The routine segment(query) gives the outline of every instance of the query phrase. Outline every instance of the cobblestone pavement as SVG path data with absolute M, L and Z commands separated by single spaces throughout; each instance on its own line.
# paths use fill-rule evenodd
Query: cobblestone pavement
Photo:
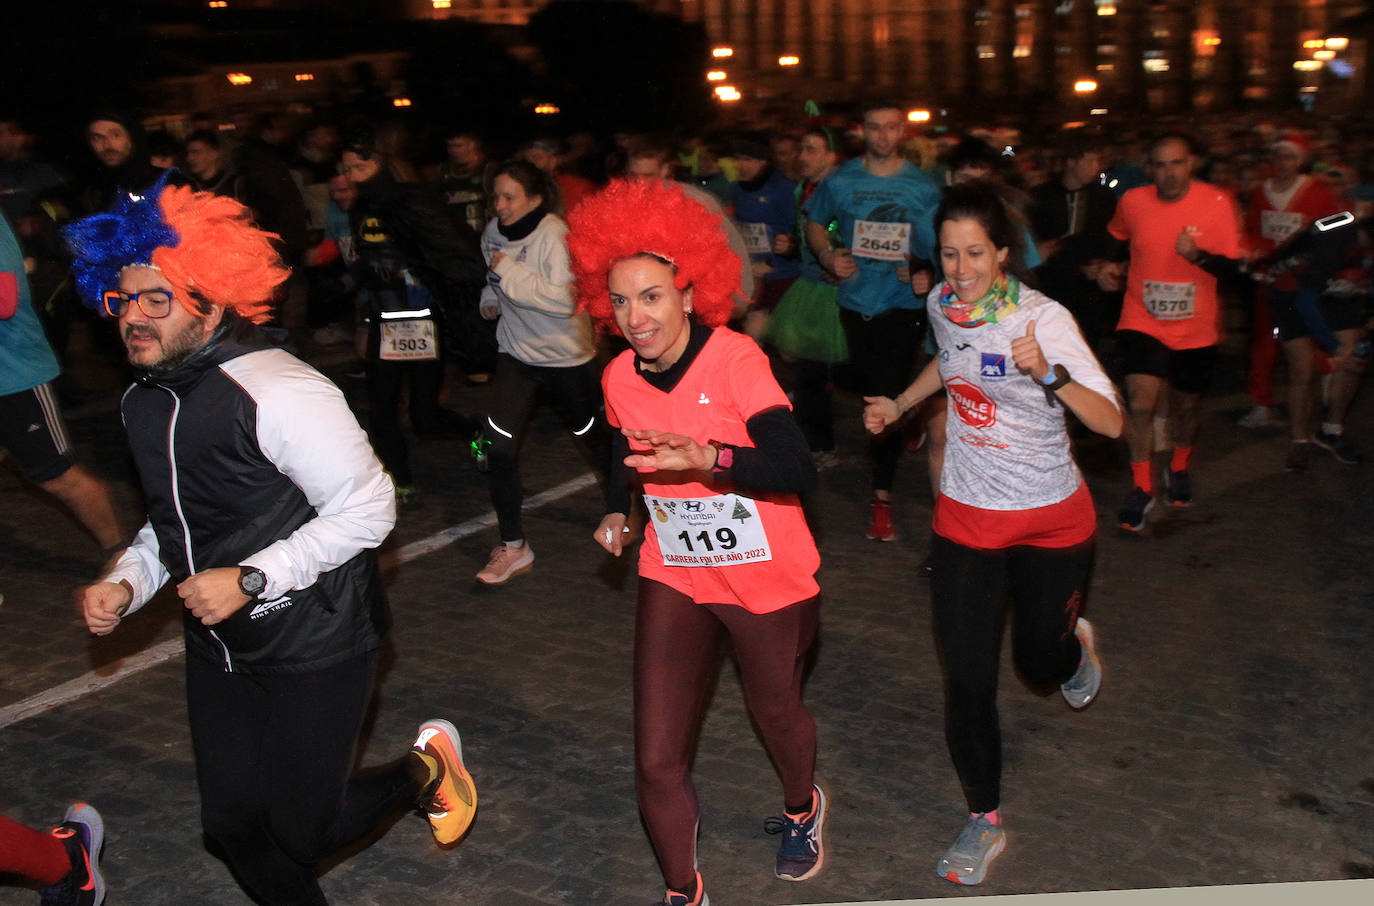
M 1196 507 L 1161 513 L 1139 537 L 1119 532 L 1110 520 L 1127 487 L 1123 446 L 1086 438 L 1079 453 L 1100 511 L 1099 553 L 1088 604 L 1108 672 L 1099 701 L 1081 715 L 1023 685 L 1005 662 L 1000 700 L 1006 757 L 1003 806 L 1011 844 L 980 889 L 960 889 L 934 876 L 934 863 L 964 823 L 960 793 L 942 738 L 941 689 L 929 622 L 928 587 L 914 572 L 927 547 L 930 502 L 922 454 L 907 454 L 896 491 L 897 542 L 881 545 L 863 539 L 866 482 L 855 398 L 842 399 L 842 465 L 826 472 L 807 505 L 822 549 L 823 631 L 807 693 L 820 729 L 819 775 L 831 798 L 826 871 L 804 886 L 775 881 L 763 819 L 781 808 L 779 784 L 747 718 L 733 666 L 723 665 L 694 768 L 703 807 L 699 860 L 715 906 L 732 906 L 1374 877 L 1374 681 L 1366 654 L 1374 629 L 1369 557 L 1374 548 L 1374 464 L 1349 468 L 1318 452 L 1307 475 L 1283 474 L 1284 433 L 1247 433 L 1233 424 L 1244 403 L 1234 378 L 1212 396 L 1195 469 Z M 402 511 L 387 576 L 396 622 L 360 760 L 380 763 L 404 749 L 421 719 L 443 715 L 459 726 L 482 804 L 471 836 L 454 851 L 437 850 L 422 819 L 407 813 L 371 846 L 327 867 L 322 886 L 336 904 L 649 904 L 662 884 L 636 813 L 633 788 L 629 667 L 635 580 L 632 564 L 604 557 L 589 538 L 601 512 L 595 486 L 544 505 L 526 519 L 537 560 L 533 572 L 495 590 L 472 581 L 496 535 L 487 527 L 410 562 L 397 562 L 400 547 L 489 512 L 484 480 L 449 443 L 427 442 L 415 450 L 423 506 Z M 0 812 L 39 826 L 56 821 L 68 801 L 86 797 L 104 812 L 110 831 L 106 863 L 113 904 L 234 904 L 246 901 L 200 835 L 179 655 L 140 674 L 0 729 Z M 71 590 L 98 569 L 96 551 L 61 512 L 0 467 L 0 709 L 89 672 L 107 673 L 141 652 L 179 637 L 177 601 L 164 595 L 104 641 L 86 635 L 70 602 Z M 66 412 L 84 462 L 112 481 L 124 512 L 138 513 L 115 410 L 121 368 L 99 361 L 79 374 L 82 399 Z M 553 418 L 541 410 L 526 448 L 523 472 L 530 493 L 554 487 L 587 471 Z M 320 362 L 361 406 L 361 382 L 344 376 L 347 355 L 328 349 Z M 487 390 L 454 383 L 450 406 L 479 411 Z M 1367 392 L 1351 422 L 1366 441 L 1374 403 Z M 0 887 L 0 905 L 33 903 L 33 893 Z

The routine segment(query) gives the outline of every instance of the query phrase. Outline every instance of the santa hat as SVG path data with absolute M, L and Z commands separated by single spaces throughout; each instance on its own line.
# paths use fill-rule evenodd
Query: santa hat
M 1271 149 L 1275 150 L 1286 148 L 1298 156 L 1301 161 L 1306 162 L 1310 160 L 1312 152 L 1311 142 L 1305 135 L 1291 130 L 1280 134 L 1272 144 Z

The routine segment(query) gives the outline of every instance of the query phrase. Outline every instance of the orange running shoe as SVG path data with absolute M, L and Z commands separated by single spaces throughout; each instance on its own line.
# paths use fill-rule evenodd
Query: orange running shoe
M 467 832 L 474 820 L 477 806 L 477 794 L 474 783 L 462 760 L 461 740 L 455 727 L 447 720 L 433 719 L 422 724 L 412 750 L 425 758 L 426 764 L 433 760 L 432 779 L 426 786 L 423 794 L 431 797 L 424 805 L 435 839 L 441 845 L 448 845 L 456 842 Z

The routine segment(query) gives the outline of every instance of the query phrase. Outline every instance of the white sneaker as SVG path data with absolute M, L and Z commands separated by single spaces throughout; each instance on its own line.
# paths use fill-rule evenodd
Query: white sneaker
M 1095 638 L 1093 626 L 1086 619 L 1079 617 L 1074 632 L 1080 642 L 1082 654 L 1080 664 L 1073 676 L 1061 685 L 1061 692 L 1070 706 L 1076 710 L 1081 710 L 1087 707 L 1096 697 L 1102 683 L 1102 669 L 1100 660 L 1095 649 Z
M 1237 420 L 1237 424 L 1241 427 L 1248 429 L 1257 429 L 1270 426 L 1273 422 L 1269 406 L 1256 405 Z
M 970 817 L 967 825 L 953 844 L 937 864 L 937 875 L 957 884 L 972 886 L 979 884 L 984 880 L 989 865 L 1006 847 L 1006 835 L 1000 826 L 991 824 L 985 816 Z
M 511 578 L 530 569 L 535 559 L 530 544 L 526 542 L 517 547 L 508 545 L 504 543 L 494 548 L 487 564 L 476 576 L 477 580 L 485 584 L 492 585 L 502 584 Z

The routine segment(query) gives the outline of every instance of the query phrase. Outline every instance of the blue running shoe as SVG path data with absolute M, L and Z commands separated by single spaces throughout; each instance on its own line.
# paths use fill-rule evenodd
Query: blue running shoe
M 700 873 L 696 874 L 696 893 L 693 898 L 683 894 L 668 889 L 665 893 L 664 899 L 655 904 L 655 906 L 709 906 L 709 899 L 706 894 Z
M 790 881 L 803 881 L 815 876 L 822 868 L 824 859 L 823 840 L 823 830 L 827 809 L 827 801 L 824 793 L 818 786 L 814 786 L 812 807 L 809 813 L 803 816 L 795 816 L 785 813 L 783 817 L 771 817 L 765 821 L 765 829 L 769 834 L 783 833 L 776 859 L 775 875 L 780 879 Z

